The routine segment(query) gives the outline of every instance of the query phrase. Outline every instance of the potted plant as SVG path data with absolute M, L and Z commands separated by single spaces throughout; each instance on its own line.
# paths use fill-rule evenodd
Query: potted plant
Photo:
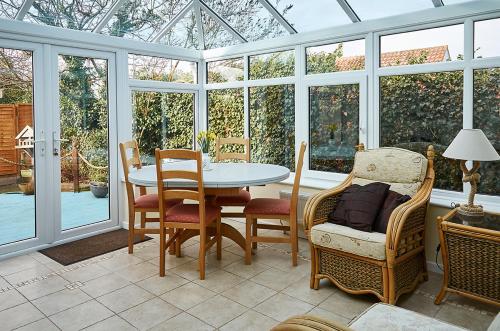
M 89 182 L 90 190 L 96 198 L 106 198 L 109 192 L 107 171 L 100 169 L 92 169 L 89 175 L 90 183 Z
M 216 139 L 216 135 L 213 132 L 209 131 L 200 131 L 197 136 L 197 142 L 199 147 L 203 154 L 203 168 L 205 169 L 209 169 L 210 167 L 210 159 L 209 154 L 210 144 Z

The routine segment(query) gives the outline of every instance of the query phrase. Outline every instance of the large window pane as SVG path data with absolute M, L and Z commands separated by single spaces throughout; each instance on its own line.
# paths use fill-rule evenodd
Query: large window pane
M 482 130 L 498 152 L 500 153 L 500 68 L 493 68 L 491 69 L 482 69 L 474 71 L 474 114 L 473 118 L 474 128 L 478 128 Z M 493 162 L 482 162 L 480 168 L 481 180 L 478 186 L 478 191 L 483 194 L 500 195 L 500 160 Z
M 133 137 L 138 141 L 143 160 L 147 164 L 154 164 L 154 152 L 155 148 L 160 148 L 164 149 L 173 148 L 181 148 L 192 149 L 194 138 L 194 93 L 171 93 L 149 92 L 135 91 L 133 94 Z
M 276 85 L 278 86 L 250 87 L 250 126 L 251 148 L 251 158 L 252 162 L 276 164 L 287 167 L 293 171 L 294 167 L 295 152 L 294 148 L 295 144 L 295 134 L 294 85 Z
M 197 66 L 196 62 L 178 60 L 156 57 L 132 54 L 129 54 L 128 58 L 129 66 L 129 78 L 133 79 L 148 80 L 152 80 L 182 83 L 196 83 L 197 71 Z
M 309 92 L 310 120 L 309 126 L 310 138 L 310 164 L 309 168 L 312 170 L 347 173 L 351 172 L 354 161 L 355 145 L 359 144 L 359 84 L 348 84 L 344 85 L 310 87 Z
M 365 66 L 365 42 L 363 38 L 362 40 L 351 41 L 339 43 L 317 46 L 306 48 L 306 74 L 312 74 L 334 72 L 342 71 L 363 70 Z
M 432 1 L 422 0 L 407 0 L 403 1 L 399 0 L 373 0 L 369 1 L 365 0 L 349 0 L 348 2 L 361 19 L 364 20 L 380 18 L 390 16 L 398 15 L 433 7 Z
M 500 49 L 498 41 L 498 34 L 493 31 L 500 31 L 500 18 L 497 19 L 478 21 L 474 23 L 474 57 L 476 58 L 489 57 L 500 56 Z
M 243 88 L 236 88 L 232 89 L 211 90 L 207 92 L 208 102 L 208 128 L 219 137 L 244 137 L 244 131 L 245 120 L 244 115 L 244 103 Z M 236 146 L 223 146 L 229 148 L 233 148 Z M 234 151 L 232 150 L 227 150 L 227 152 Z
M 463 24 L 456 25 L 429 29 L 415 31 L 383 36 L 381 38 L 381 46 L 380 65 L 381 67 L 427 63 L 435 63 L 456 60 L 462 60 L 464 52 L 464 28 Z
M 404 75 L 384 77 L 380 78 L 380 145 L 404 148 L 425 154 L 428 145 L 433 144 L 437 155 L 435 161 L 436 180 L 434 187 L 447 190 L 462 191 L 462 173 L 459 168 L 458 161 L 441 157 L 441 155 L 461 129 L 463 124 L 462 114 L 463 102 L 463 72 L 443 72 L 437 73 Z
M 249 79 L 261 79 L 294 76 L 295 61 L 294 50 L 286 51 L 250 56 L 250 70 Z
M 232 59 L 228 59 L 217 61 L 207 62 L 207 83 L 218 83 L 238 81 L 242 81 L 244 76 L 243 67 L 243 58 L 236 58 Z

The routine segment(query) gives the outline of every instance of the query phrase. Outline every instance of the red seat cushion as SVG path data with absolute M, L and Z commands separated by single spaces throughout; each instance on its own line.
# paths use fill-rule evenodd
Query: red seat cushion
M 248 203 L 244 209 L 244 213 L 247 214 L 275 215 L 290 215 L 290 200 L 284 199 L 259 198 L 254 198 Z
M 227 196 L 218 196 L 216 199 L 216 204 L 222 206 L 244 206 L 251 200 L 251 196 L 249 192 L 245 189 L 241 189 L 237 195 Z
M 174 206 L 167 211 L 165 217 L 165 221 L 170 222 L 195 223 L 200 223 L 199 214 L 199 204 L 179 204 Z M 217 206 L 209 205 L 205 207 L 206 214 L 205 220 L 207 224 L 212 222 L 218 218 L 220 214 L 221 208 Z
M 159 199 L 157 194 L 148 194 L 137 197 L 134 204 L 135 208 L 159 208 Z M 174 199 L 170 200 L 167 200 L 167 206 L 165 207 L 169 208 L 180 203 L 182 203 L 182 199 Z

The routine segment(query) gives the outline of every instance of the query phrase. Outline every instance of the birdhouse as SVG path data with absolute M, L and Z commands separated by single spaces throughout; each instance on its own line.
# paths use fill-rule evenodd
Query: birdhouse
M 34 148 L 34 133 L 32 128 L 28 125 L 23 129 L 22 129 L 16 137 L 15 136 L 16 142 L 16 149 L 30 149 Z

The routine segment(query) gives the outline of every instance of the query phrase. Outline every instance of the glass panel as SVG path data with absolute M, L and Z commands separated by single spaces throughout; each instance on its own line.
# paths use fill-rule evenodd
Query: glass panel
M 307 74 L 312 74 L 334 72 L 344 71 L 363 70 L 365 67 L 365 39 L 350 41 L 339 43 L 317 46 L 306 48 L 306 68 Z
M 219 61 L 207 62 L 207 83 L 220 83 L 238 81 L 242 81 L 244 77 L 243 66 L 244 68 L 243 58 L 237 58 L 233 59 L 228 59 Z
M 14 19 L 19 9 L 22 5 L 23 4 L 23 0 L 1 0 L 0 3 L 0 17 L 2 17 Z
M 284 51 L 265 54 L 251 56 L 249 57 L 250 67 L 249 79 L 261 79 L 295 76 L 295 58 L 293 49 L 288 51 Z
M 362 0 L 348 0 L 348 1 L 352 8 L 362 20 L 367 20 L 391 16 L 408 13 L 434 7 L 431 0 L 407 0 L 403 1 L 399 0 L 374 0 L 370 1 Z
M 227 31 L 224 27 L 203 11 L 202 12 L 202 17 L 204 36 L 204 41 L 205 49 L 209 49 L 213 48 L 224 47 L 240 43 L 232 34 Z
M 129 78 L 133 79 L 148 80 L 182 83 L 196 83 L 197 73 L 197 63 L 193 62 L 156 57 L 132 54 L 129 54 L 128 58 L 129 74 Z
M 244 137 L 244 131 L 245 120 L 244 115 L 244 103 L 243 88 L 235 88 L 229 89 L 211 90 L 207 92 L 208 102 L 208 126 L 209 130 L 215 133 L 219 137 Z M 215 151 L 212 149 L 211 154 L 215 156 Z
M 25 17 L 26 21 L 42 24 L 80 30 L 92 30 L 99 22 L 110 8 L 114 0 L 61 0 L 55 1 L 39 0 L 35 0 L 29 11 Z
M 61 167 L 61 208 L 62 230 L 65 230 L 98 222 L 109 219 L 109 170 L 108 123 L 108 60 L 95 58 L 61 55 L 58 58 L 59 80 L 60 127 L 62 141 L 60 145 Z
M 310 164 L 309 168 L 312 170 L 347 173 L 351 172 L 354 162 L 355 147 L 359 142 L 359 84 L 346 84 L 342 85 L 310 87 L 309 91 L 310 123 L 309 121 L 310 141 Z
M 380 67 L 443 62 L 455 60 L 463 60 L 464 46 L 464 28 L 463 24 L 436 28 L 383 36 L 381 38 L 381 52 Z
M 432 144 L 436 152 L 435 167 L 436 175 L 435 188 L 458 191 L 463 191 L 462 174 L 460 170 L 458 161 L 441 157 L 441 155 L 462 128 L 463 122 L 463 71 L 404 75 L 381 77 L 380 82 L 380 146 L 393 146 L 415 151 L 425 155 L 428 145 Z
M 154 153 L 155 148 L 180 148 L 193 149 L 194 131 L 195 94 L 191 93 L 172 93 L 150 92 L 135 91 L 132 93 L 133 101 L 133 136 L 138 142 L 144 164 L 155 164 Z
M 252 162 L 276 164 L 284 166 L 294 171 L 295 163 L 295 132 L 294 85 L 276 85 L 278 86 L 249 87 L 250 121 L 251 155 Z
M 179 47 L 189 49 L 198 49 L 199 47 L 198 29 L 194 13 L 191 11 L 183 18 L 169 31 L 161 38 L 159 42 L 170 46 Z
M 498 42 L 498 38 L 496 33 L 492 33 L 492 31 L 500 31 L 500 18 L 497 19 L 478 21 L 474 23 L 474 57 L 477 58 L 500 56 L 500 47 Z
M 482 130 L 495 148 L 500 154 L 500 68 L 492 68 L 490 69 L 480 69 L 474 71 L 474 113 L 473 118 L 474 128 L 478 128 Z M 478 186 L 478 192 L 491 195 L 500 195 L 500 182 L 499 178 L 500 170 L 500 161 L 493 162 L 481 162 L 479 173 L 481 174 L 481 180 Z
M 442 0 L 445 5 L 451 5 L 458 4 L 466 2 L 476 1 L 478 0 Z
M 35 237 L 36 233 L 35 204 L 35 190 L 34 129 L 32 104 L 33 100 L 33 87 L 32 83 L 33 73 L 33 54 L 29 51 L 0 48 L 0 245 Z
M 340 6 L 337 1 L 311 0 L 307 1 L 301 0 L 289 0 L 287 1 L 277 1 L 276 7 L 279 12 L 295 27 L 298 32 L 310 31 L 335 26 L 352 23 L 352 22 Z

